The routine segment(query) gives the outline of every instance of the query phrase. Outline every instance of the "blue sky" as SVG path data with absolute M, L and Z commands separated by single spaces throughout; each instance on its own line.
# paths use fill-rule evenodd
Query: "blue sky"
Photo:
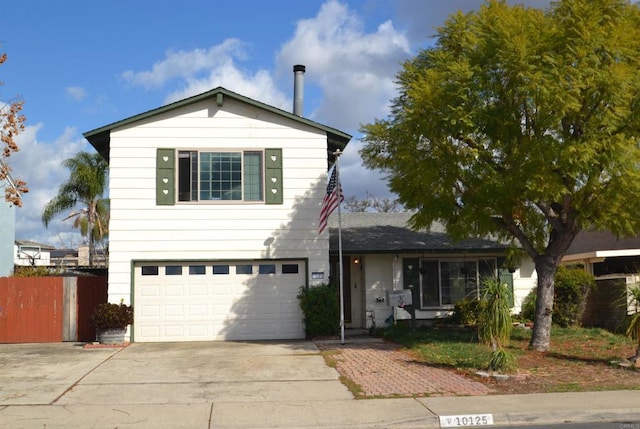
M 396 94 L 395 77 L 402 63 L 433 42 L 431 37 L 451 12 L 478 8 L 481 0 L 320 0 L 150 1 L 70 1 L 46 2 L 27 0 L 4 4 L 0 40 L 0 51 L 8 54 L 8 60 L 0 69 L 0 102 L 19 97 L 25 101 L 26 131 L 17 138 L 22 150 L 9 159 L 15 177 L 27 180 L 30 190 L 24 197 L 24 206 L 16 211 L 16 239 L 32 240 L 60 247 L 76 247 L 81 240 L 68 223 L 55 219 L 46 230 L 40 220 L 43 207 L 55 194 L 68 173 L 60 164 L 81 150 L 93 151 L 81 133 L 219 86 L 287 110 L 292 110 L 293 64 L 305 64 L 304 116 L 354 135 L 341 161 L 341 175 L 346 196 L 390 196 L 379 173 L 363 169 L 359 155 L 359 125 L 387 116 L 389 102 Z M 524 3 L 536 7 L 548 7 L 549 0 L 528 0 Z

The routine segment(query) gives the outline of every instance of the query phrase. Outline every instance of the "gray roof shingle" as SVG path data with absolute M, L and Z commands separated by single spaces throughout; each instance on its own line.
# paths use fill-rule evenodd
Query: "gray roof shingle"
M 435 222 L 429 230 L 414 231 L 407 225 L 412 213 L 359 213 L 347 212 L 341 214 L 342 242 L 343 252 L 352 253 L 394 253 L 398 252 L 453 253 L 486 252 L 504 251 L 508 245 L 492 240 L 481 238 L 471 238 L 456 242 L 449 238 L 443 225 Z M 338 216 L 334 212 L 329 221 L 331 251 L 338 251 Z

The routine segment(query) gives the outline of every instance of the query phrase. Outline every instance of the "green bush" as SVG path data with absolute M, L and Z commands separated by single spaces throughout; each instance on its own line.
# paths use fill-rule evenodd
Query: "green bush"
M 339 298 L 339 292 L 336 286 L 326 284 L 310 287 L 301 286 L 297 297 L 304 316 L 305 331 L 308 338 L 337 335 L 340 331 Z
M 489 370 L 493 371 L 502 372 L 511 372 L 517 369 L 517 360 L 515 356 L 510 352 L 504 349 L 498 349 L 492 353 L 489 362 Z
M 90 321 L 96 330 L 119 329 L 124 329 L 129 325 L 133 323 L 133 308 L 121 302 L 120 304 L 110 303 L 100 303 L 90 316 Z
M 535 316 L 535 308 L 537 295 L 536 288 L 533 288 L 525 298 L 522 304 L 520 316 L 525 321 L 533 321 Z
M 481 314 L 486 306 L 486 301 L 482 301 L 476 298 L 464 298 L 454 304 L 453 313 L 449 319 L 451 323 L 462 325 L 476 325 L 478 322 Z
M 46 266 L 16 266 L 14 270 L 13 277 L 41 277 L 54 276 L 60 273 L 60 269 L 51 270 Z
M 554 299 L 553 322 L 557 326 L 562 327 L 579 326 L 581 321 L 589 291 L 595 286 L 595 280 L 593 276 L 587 273 L 582 268 L 568 268 L 561 265 L 556 272 L 554 290 Z M 521 316 L 527 320 L 533 320 L 535 315 L 536 295 L 536 291 L 534 288 L 525 299 L 522 306 Z

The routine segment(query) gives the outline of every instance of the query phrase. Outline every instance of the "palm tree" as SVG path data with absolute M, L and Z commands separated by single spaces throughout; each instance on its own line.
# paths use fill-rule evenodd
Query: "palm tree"
M 65 160 L 63 165 L 70 170 L 69 179 L 61 184 L 57 195 L 45 206 L 42 219 L 46 228 L 54 217 L 81 204 L 82 208 L 72 211 L 63 220 L 74 218 L 73 226 L 79 229 L 82 237 L 88 237 L 89 245 L 89 265 L 94 266 L 95 242 L 104 240 L 108 235 L 109 200 L 102 197 L 106 189 L 108 164 L 98 153 L 92 154 L 85 152 L 80 152 L 75 157 Z

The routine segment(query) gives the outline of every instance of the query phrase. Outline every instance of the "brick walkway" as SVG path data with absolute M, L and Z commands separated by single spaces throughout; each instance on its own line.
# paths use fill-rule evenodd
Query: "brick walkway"
M 344 344 L 337 342 L 318 342 L 317 345 L 321 351 L 337 351 L 331 356 L 337 363 L 336 369 L 339 373 L 359 386 L 363 397 L 390 396 L 458 396 L 487 395 L 493 391 L 481 383 L 470 380 L 453 372 L 424 364 L 413 359 L 409 353 L 402 351 L 400 346 L 392 343 L 384 342 L 348 342 Z

